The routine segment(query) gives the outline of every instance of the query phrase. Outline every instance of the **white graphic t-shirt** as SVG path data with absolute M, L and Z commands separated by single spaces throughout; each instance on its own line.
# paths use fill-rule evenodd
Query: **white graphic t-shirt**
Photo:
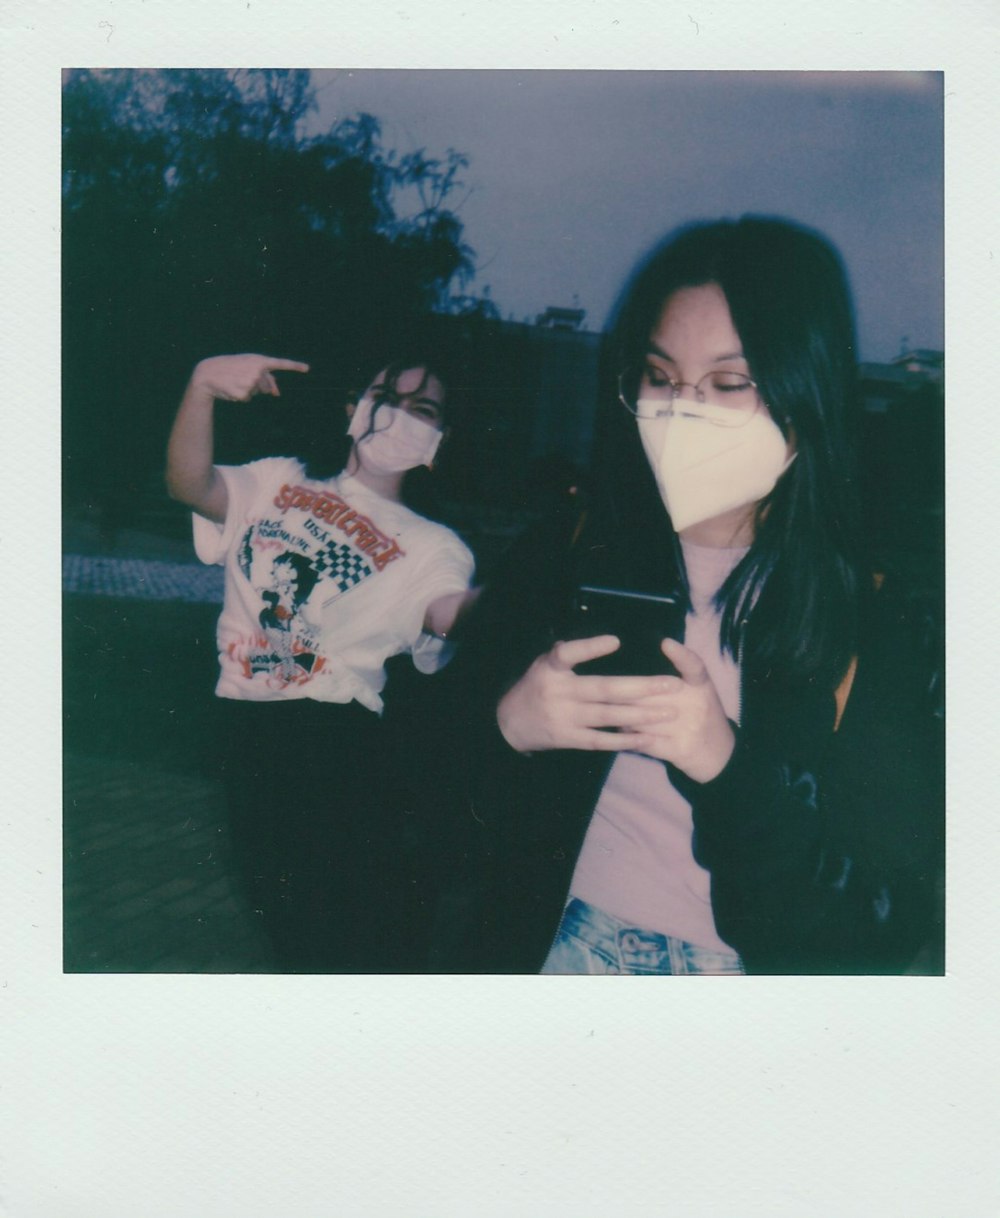
M 388 658 L 409 652 L 420 672 L 434 672 L 449 659 L 445 642 L 422 631 L 427 606 L 440 597 L 467 589 L 475 569 L 471 552 L 452 531 L 374 493 L 349 476 L 310 482 L 297 459 L 267 458 L 243 466 L 219 466 L 229 497 L 226 521 L 221 525 L 194 515 L 194 546 L 201 561 L 225 566 L 225 594 L 217 634 L 221 672 L 216 692 L 221 697 L 261 701 L 305 697 L 340 703 L 356 700 L 378 714 Z

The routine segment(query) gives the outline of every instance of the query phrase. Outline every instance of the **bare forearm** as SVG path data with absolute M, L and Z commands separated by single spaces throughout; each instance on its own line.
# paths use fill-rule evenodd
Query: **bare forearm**
M 256 354 L 214 356 L 201 361 L 195 368 L 178 412 L 168 444 L 167 469 L 167 486 L 170 494 L 207 518 L 221 523 L 225 519 L 228 503 L 226 484 L 213 462 L 213 406 L 216 399 L 234 402 L 246 402 L 259 393 L 279 397 L 280 390 L 273 374 L 277 372 L 308 372 L 308 365 L 299 361 Z
M 167 453 L 167 488 L 170 495 L 208 518 L 221 522 L 225 517 L 227 498 L 225 484 L 214 465 L 213 415 L 214 397 L 211 389 L 198 378 L 196 369 L 187 387 L 169 439 Z

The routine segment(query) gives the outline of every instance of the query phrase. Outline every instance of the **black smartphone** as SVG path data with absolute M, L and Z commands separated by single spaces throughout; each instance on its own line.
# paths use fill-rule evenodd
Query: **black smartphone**
M 657 595 L 620 588 L 582 584 L 577 589 L 572 602 L 570 638 L 582 638 L 611 633 L 619 638 L 621 645 L 615 653 L 578 666 L 576 670 L 582 674 L 617 675 L 676 675 L 676 669 L 662 653 L 660 645 L 664 637 L 682 638 L 685 610 L 677 598 L 669 595 Z

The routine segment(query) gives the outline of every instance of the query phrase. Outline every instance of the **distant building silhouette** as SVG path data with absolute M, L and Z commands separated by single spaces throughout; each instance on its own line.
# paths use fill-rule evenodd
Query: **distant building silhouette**
M 939 351 L 921 349 L 902 352 L 888 363 L 862 363 L 860 370 L 860 389 L 862 406 L 861 467 L 870 539 L 875 554 L 899 563 L 903 556 L 909 556 L 912 577 L 930 584 L 940 580 L 944 514 L 944 355 Z
M 563 331 L 576 331 L 580 329 L 587 312 L 579 307 L 571 308 L 548 306 L 543 313 L 537 315 L 535 324 L 542 328 Z
M 860 388 L 863 407 L 869 414 L 884 414 L 897 405 L 904 404 L 919 390 L 924 397 L 931 391 L 942 392 L 944 380 L 944 356 L 942 352 L 926 349 L 903 352 L 888 363 L 863 362 L 860 366 Z

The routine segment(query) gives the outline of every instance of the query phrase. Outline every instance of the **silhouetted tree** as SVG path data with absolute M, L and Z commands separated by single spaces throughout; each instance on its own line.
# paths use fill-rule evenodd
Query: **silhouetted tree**
M 127 518 L 129 505 L 162 463 L 163 446 L 185 373 L 199 357 L 225 350 L 262 349 L 309 360 L 318 373 L 313 385 L 350 383 L 417 320 L 435 310 L 449 311 L 453 288 L 464 289 L 472 269 L 472 251 L 462 242 L 462 225 L 448 205 L 467 159 L 450 149 L 439 159 L 421 150 L 401 156 L 383 148 L 378 120 L 367 114 L 340 121 L 328 132 L 307 138 L 303 123 L 315 106 L 308 72 L 301 70 L 76 70 L 65 73 L 63 100 L 63 308 L 65 485 L 70 500 L 93 502 L 114 517 Z

